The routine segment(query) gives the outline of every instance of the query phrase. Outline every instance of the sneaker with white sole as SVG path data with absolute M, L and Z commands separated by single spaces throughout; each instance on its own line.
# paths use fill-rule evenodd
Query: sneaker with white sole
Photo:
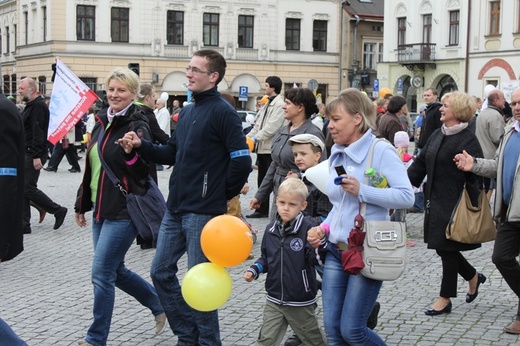
M 168 326 L 166 314 L 164 312 L 156 316 L 155 317 L 155 321 L 156 325 L 155 330 L 155 334 L 158 335 L 164 332 Z
M 78 340 L 78 345 L 85 346 L 93 346 L 93 345 L 84 340 L 80 340 L 79 342 Z

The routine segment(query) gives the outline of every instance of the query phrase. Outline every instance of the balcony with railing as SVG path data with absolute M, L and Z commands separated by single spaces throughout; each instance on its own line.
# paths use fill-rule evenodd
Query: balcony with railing
M 436 48 L 436 44 L 428 43 L 417 43 L 415 44 L 411 44 L 399 45 L 397 51 L 397 59 L 400 64 L 407 67 L 408 69 L 413 70 L 414 67 L 424 70 L 426 64 L 432 68 L 436 68 L 435 60 Z

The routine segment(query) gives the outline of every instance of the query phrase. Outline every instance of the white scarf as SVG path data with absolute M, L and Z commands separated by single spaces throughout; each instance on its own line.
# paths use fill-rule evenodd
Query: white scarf
M 111 123 L 116 116 L 125 116 L 125 115 L 127 111 L 133 103 L 132 101 L 129 105 L 120 111 L 116 112 L 113 112 L 113 110 L 111 106 L 110 105 L 107 111 L 108 122 Z
M 454 135 L 462 131 L 463 130 L 468 127 L 468 123 L 467 122 L 463 122 L 449 127 L 448 127 L 444 124 L 442 125 L 441 130 L 443 133 L 443 134 L 448 136 L 450 135 Z

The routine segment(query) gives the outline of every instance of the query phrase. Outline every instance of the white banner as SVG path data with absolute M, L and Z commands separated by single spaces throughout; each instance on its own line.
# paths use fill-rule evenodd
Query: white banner
M 50 116 L 48 134 L 48 139 L 52 144 L 56 144 L 83 116 L 97 99 L 97 95 L 89 88 L 64 64 L 59 60 L 56 61 L 56 72 L 49 106 Z

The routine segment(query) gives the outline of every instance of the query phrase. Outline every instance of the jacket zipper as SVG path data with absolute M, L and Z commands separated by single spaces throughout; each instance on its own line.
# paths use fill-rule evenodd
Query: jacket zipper
M 202 193 L 202 198 L 205 198 L 207 193 L 208 177 L 208 173 L 207 170 L 204 174 L 203 184 Z

